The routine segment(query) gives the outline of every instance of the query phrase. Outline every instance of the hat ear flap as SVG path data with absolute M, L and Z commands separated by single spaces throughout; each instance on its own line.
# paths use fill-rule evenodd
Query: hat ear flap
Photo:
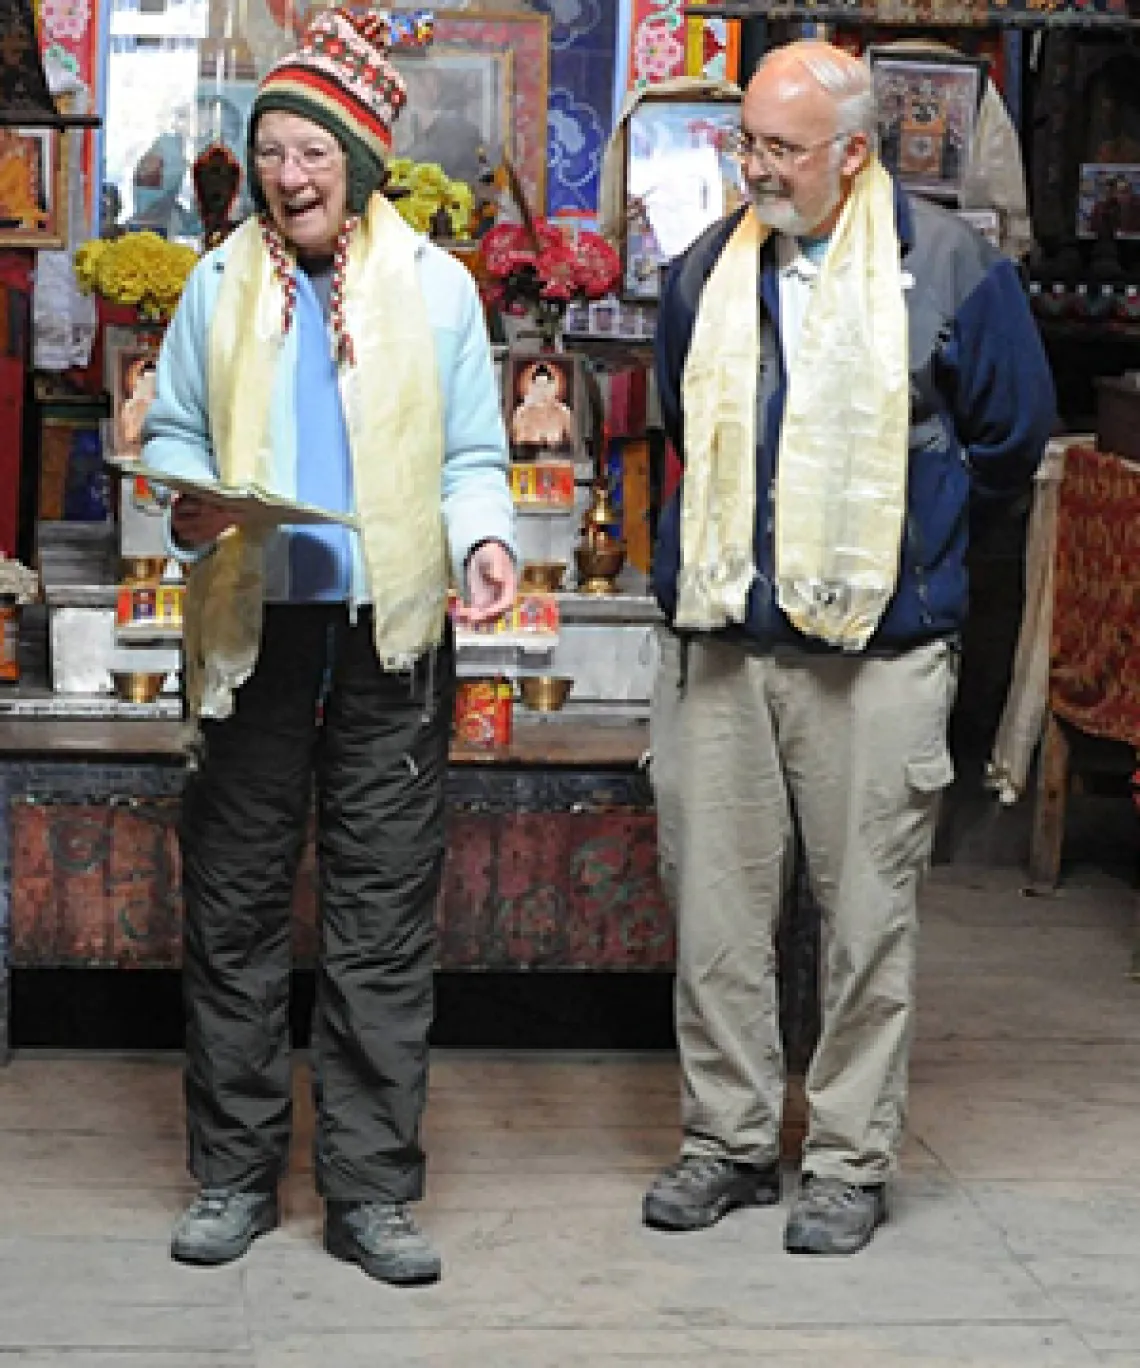
M 253 157 L 251 150 L 247 160 L 247 168 L 246 179 L 248 191 L 256 214 L 261 215 L 268 213 L 268 205 L 261 182 Z
M 385 168 L 383 162 L 355 138 L 346 142 L 346 174 L 347 182 L 346 207 L 350 213 L 358 215 L 363 214 L 372 195 L 382 187 L 385 179 Z
M 256 131 L 261 111 L 255 103 L 249 118 L 246 139 L 245 172 L 246 185 L 256 214 L 263 215 L 268 212 L 268 206 L 256 164 L 255 148 L 256 144 Z

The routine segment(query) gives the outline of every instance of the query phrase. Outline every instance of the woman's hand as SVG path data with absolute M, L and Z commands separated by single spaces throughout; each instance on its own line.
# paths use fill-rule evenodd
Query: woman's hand
M 195 549 L 218 540 L 227 531 L 238 524 L 232 513 L 216 505 L 191 495 L 181 495 L 176 498 L 171 509 L 171 530 L 175 541 L 182 546 Z
M 490 623 L 502 616 L 512 605 L 516 596 L 517 578 L 515 565 L 507 548 L 499 541 L 487 541 L 476 548 L 469 557 L 466 572 L 467 601 L 456 606 L 455 619 L 459 624 L 473 626 Z

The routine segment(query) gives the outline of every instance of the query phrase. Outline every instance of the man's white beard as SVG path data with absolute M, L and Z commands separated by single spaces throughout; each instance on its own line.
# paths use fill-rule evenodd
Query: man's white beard
M 810 214 L 805 214 L 796 209 L 789 198 L 764 193 L 753 185 L 748 186 L 749 196 L 759 220 L 775 231 L 790 236 L 802 237 L 808 234 L 831 215 L 840 202 L 842 194 L 842 178 L 839 169 L 835 168 L 831 182 L 827 185 L 827 197 L 819 210 Z
M 805 217 L 796 210 L 790 200 L 752 195 L 752 202 L 756 213 L 761 221 L 774 231 L 791 236 L 803 236 L 815 225 L 808 222 Z

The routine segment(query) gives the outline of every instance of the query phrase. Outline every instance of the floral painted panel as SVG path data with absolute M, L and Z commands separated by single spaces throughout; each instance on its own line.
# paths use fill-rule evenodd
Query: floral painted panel
M 686 74 L 686 30 L 683 0 L 632 0 L 630 11 L 630 66 L 628 83 L 632 88 Z

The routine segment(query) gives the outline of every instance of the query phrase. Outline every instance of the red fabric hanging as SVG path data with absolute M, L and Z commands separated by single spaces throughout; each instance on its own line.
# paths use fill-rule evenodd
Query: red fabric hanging
M 21 458 L 23 430 L 23 403 L 30 353 L 30 302 L 34 254 L 22 251 L 0 252 L 0 551 L 11 558 L 17 554 L 19 523 Z
M 1060 488 L 1055 566 L 1050 684 L 1051 709 L 1084 732 L 1123 742 L 1140 751 L 1140 469 L 1116 457 L 1089 447 L 1071 447 L 1066 456 L 1064 479 Z
M 0 549 L 8 558 L 16 555 L 18 542 L 22 437 L 23 399 L 26 376 L 24 361 L 20 357 L 0 356 Z

